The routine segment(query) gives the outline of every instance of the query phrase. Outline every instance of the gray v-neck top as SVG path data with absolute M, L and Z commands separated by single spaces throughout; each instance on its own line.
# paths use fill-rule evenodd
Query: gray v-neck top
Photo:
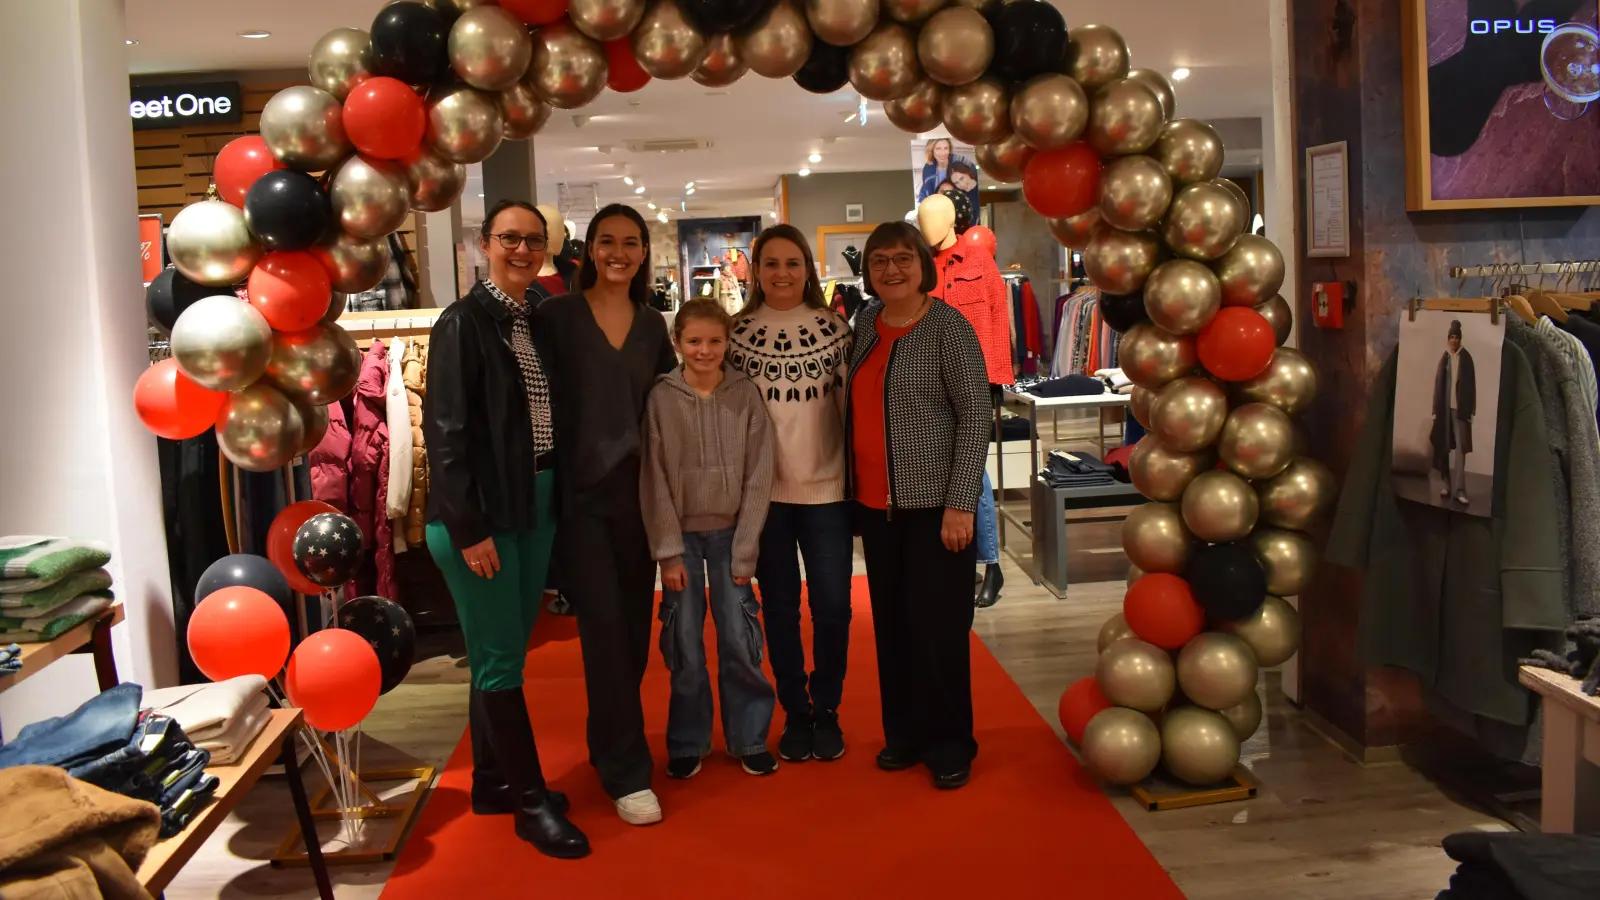
M 631 502 L 637 504 L 637 459 L 643 445 L 641 431 L 647 397 L 658 376 L 674 369 L 678 363 L 662 314 L 648 307 L 638 306 L 622 348 L 612 347 L 582 292 L 554 296 L 540 305 L 534 313 L 552 354 L 551 378 L 556 431 L 561 437 L 557 449 L 559 484 L 567 513 L 597 504 L 608 507 L 631 494 Z M 626 464 L 634 485 L 606 485 L 607 477 Z

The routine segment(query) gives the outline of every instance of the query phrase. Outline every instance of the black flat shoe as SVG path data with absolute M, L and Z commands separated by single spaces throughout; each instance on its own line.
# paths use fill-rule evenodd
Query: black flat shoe
M 975 607 L 982 609 L 990 608 L 998 602 L 1004 582 L 1004 578 L 999 564 L 987 564 L 981 585 L 975 599 Z
M 474 815 L 507 815 L 515 812 L 516 804 L 509 785 L 502 782 L 496 786 L 486 786 L 474 784 L 471 794 L 471 808 Z M 570 805 L 567 795 L 559 791 L 549 790 L 548 801 L 552 808 L 562 815 L 569 813 Z
M 525 802 L 516 810 L 515 831 L 518 836 L 532 845 L 543 854 L 556 858 L 573 859 L 585 857 L 590 854 L 590 845 L 586 836 L 560 812 L 556 811 L 546 796 L 535 802 Z
M 879 768 L 885 771 L 902 771 L 916 766 L 920 760 L 915 752 L 885 748 L 876 756 L 876 763 Z
M 933 783 L 936 788 L 942 790 L 953 790 L 966 786 L 970 779 L 971 771 L 970 767 L 965 767 L 955 772 L 944 775 L 933 775 Z

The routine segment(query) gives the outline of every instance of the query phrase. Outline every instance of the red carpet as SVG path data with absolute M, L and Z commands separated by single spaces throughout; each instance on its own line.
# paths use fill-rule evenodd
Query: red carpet
M 573 820 L 589 835 L 595 852 L 583 861 L 546 859 L 513 835 L 509 817 L 476 817 L 469 812 L 470 750 L 465 736 L 427 802 L 382 896 L 388 900 L 439 900 L 443 898 L 721 898 L 1076 897 L 1177 898 L 1183 896 L 1106 798 L 975 635 L 972 664 L 980 752 L 969 787 L 949 793 L 934 790 L 924 769 L 884 774 L 873 763 L 882 741 L 871 621 L 865 579 L 855 581 L 851 659 L 841 717 L 850 752 L 837 762 L 785 763 L 773 777 L 749 777 L 722 749 L 720 733 L 701 773 L 688 781 L 672 781 L 664 775 L 668 675 L 655 649 L 643 691 L 665 821 L 643 829 L 620 822 L 585 758 L 583 669 L 572 619 L 543 615 L 528 666 L 527 689 L 544 769 L 553 787 L 570 794 Z M 783 721 L 775 715 L 772 746 Z M 715 647 L 708 618 L 707 651 Z

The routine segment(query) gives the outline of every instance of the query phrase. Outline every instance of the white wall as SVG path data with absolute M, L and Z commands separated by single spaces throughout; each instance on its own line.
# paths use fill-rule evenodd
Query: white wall
M 7 435 L 0 445 L 0 534 L 64 534 L 104 541 L 113 548 L 114 589 L 128 609 L 128 622 L 113 633 L 122 679 L 169 685 L 177 676 L 156 442 L 137 421 L 130 398 L 134 382 L 147 365 L 146 325 L 137 252 L 137 207 L 121 2 L 117 0 L 54 0 L 8 5 L 9 20 L 0 34 L 0 79 L 13 87 L 3 93 L 4 120 L 14 126 L 0 144 L 0 170 L 6 173 L 8 228 L 0 263 L 5 274 L 0 341 L 0 420 Z M 0 717 L 8 736 L 34 719 L 68 711 L 98 690 L 86 658 L 65 661 L 0 696 Z

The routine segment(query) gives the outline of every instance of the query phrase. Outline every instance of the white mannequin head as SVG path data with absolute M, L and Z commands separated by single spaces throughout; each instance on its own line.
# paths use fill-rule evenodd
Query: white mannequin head
M 552 205 L 543 204 L 536 207 L 546 219 L 549 244 L 544 264 L 538 275 L 551 275 L 557 273 L 553 260 L 559 255 L 565 247 L 568 233 L 565 220 L 558 208 Z
M 929 196 L 920 203 L 917 210 L 918 227 L 925 240 L 935 251 L 947 249 L 955 243 L 957 236 L 955 231 L 956 213 L 953 203 L 949 198 L 941 194 L 934 194 Z

